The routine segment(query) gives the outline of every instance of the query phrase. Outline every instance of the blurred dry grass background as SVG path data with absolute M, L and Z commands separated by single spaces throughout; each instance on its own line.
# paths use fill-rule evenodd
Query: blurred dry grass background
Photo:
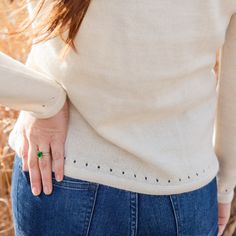
M 8 136 L 14 125 L 16 119 L 19 113 L 6 107 L 0 106 L 0 236 L 9 236 L 14 235 L 13 229 L 10 193 L 11 189 L 11 182 L 12 170 L 14 155 L 14 151 L 10 149 L 7 142 Z M 25 35 L 21 34 L 16 37 L 8 37 L 5 35 L 0 35 L 0 51 L 1 51 L 9 55 L 15 59 L 20 61 L 24 63 L 27 57 L 27 55 L 30 49 L 30 39 Z M 8 0 L 0 0 L 0 32 L 5 32 L 5 33 L 14 31 L 19 23 L 21 16 L 25 16 L 27 13 L 26 11 L 22 11 L 17 14 L 13 16 L 11 9 L 7 10 L 10 6 L 8 3 Z M 16 3 L 12 4 L 12 10 L 18 7 L 20 3 Z
M 9 236 L 14 235 L 13 228 L 12 219 L 11 196 L 10 198 L 11 187 L 11 183 L 12 169 L 14 157 L 14 151 L 9 147 L 7 142 L 9 134 L 13 127 L 17 117 L 19 113 L 6 107 L 0 106 L 0 236 Z M 15 59 L 20 61 L 24 63 L 26 59 L 30 49 L 31 45 L 31 40 L 26 34 L 22 34 L 15 37 L 9 37 L 0 35 L 0 51 L 1 51 L 9 55 Z M 21 16 L 27 15 L 27 11 L 22 11 L 14 15 L 12 14 L 12 10 L 18 7 L 20 5 L 17 2 L 9 6 L 9 0 L 0 0 L 0 32 L 11 32 L 17 29 L 20 22 Z M 224 236 L 229 236 L 236 235 L 235 231 L 236 227 L 236 197 L 233 202 L 232 210 L 230 219 L 224 234 Z M 215 67 L 216 75 L 218 70 L 219 64 L 219 51 L 215 53 L 217 53 L 217 59 Z M 11 6 L 11 10 L 5 10 Z

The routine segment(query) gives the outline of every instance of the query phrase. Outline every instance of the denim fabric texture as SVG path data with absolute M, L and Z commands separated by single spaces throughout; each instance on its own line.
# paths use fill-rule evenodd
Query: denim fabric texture
M 150 195 L 132 192 L 96 183 L 64 176 L 63 181 L 57 182 L 53 173 L 53 191 L 51 195 L 45 195 L 42 191 L 39 196 L 34 196 L 31 191 L 29 173 L 30 172 L 22 170 L 22 159 L 16 153 L 14 161 L 11 192 L 12 202 L 13 219 L 16 236 L 106 236 L 194 236 L 217 236 L 218 230 L 218 218 L 217 189 L 216 178 L 212 179 L 208 184 L 196 190 L 179 194 L 167 195 Z

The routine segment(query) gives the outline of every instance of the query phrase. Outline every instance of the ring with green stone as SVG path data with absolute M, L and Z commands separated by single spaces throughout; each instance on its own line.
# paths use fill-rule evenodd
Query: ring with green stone
M 38 149 L 37 156 L 39 159 L 42 159 L 43 155 L 44 157 L 45 155 L 51 153 L 49 152 L 43 152 L 39 150 Z

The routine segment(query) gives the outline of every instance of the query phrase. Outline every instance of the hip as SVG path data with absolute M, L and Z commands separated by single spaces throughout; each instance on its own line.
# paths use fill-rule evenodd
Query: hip
M 53 191 L 51 195 L 46 195 L 42 192 L 39 196 L 34 196 L 31 191 L 30 184 L 29 173 L 22 170 L 22 166 L 21 157 L 15 156 L 12 180 L 12 200 L 13 218 L 16 236 L 23 235 L 90 235 L 150 235 L 189 235 L 194 236 L 217 235 L 218 229 L 218 216 L 217 193 L 216 177 L 211 180 L 208 184 L 196 190 L 177 194 L 163 195 L 152 195 L 129 191 L 89 181 L 64 176 L 63 181 L 57 183 L 53 172 Z

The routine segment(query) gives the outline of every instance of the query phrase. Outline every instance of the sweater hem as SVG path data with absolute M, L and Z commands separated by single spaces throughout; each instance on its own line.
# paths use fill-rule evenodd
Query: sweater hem
M 123 190 L 139 193 L 153 195 L 164 195 L 177 194 L 196 190 L 208 184 L 217 175 L 219 168 L 219 164 L 216 160 L 216 165 L 210 167 L 208 174 L 204 178 L 200 178 L 197 180 L 192 181 L 188 183 L 183 183 L 179 185 L 174 185 L 170 186 L 166 185 L 160 185 L 153 183 L 145 183 L 123 178 L 113 175 L 108 175 L 96 172 L 89 171 L 82 168 L 76 168 L 70 165 L 65 165 L 64 171 L 64 175 L 73 178 L 93 182 L 93 183 L 105 185 Z

